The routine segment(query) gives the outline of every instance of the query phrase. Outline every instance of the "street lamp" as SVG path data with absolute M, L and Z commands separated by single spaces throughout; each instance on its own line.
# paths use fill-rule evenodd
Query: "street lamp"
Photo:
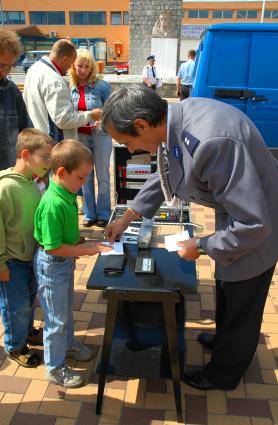
M 263 0 L 262 7 L 261 18 L 260 22 L 263 23 L 264 16 L 265 6 L 266 0 Z

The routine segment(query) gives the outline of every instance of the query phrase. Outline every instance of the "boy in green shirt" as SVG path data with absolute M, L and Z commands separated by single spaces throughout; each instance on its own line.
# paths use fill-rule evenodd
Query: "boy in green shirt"
M 16 147 L 16 163 L 14 167 L 0 172 L 0 307 L 4 331 L 4 345 L 9 357 L 25 367 L 35 367 L 42 361 L 36 353 L 32 354 L 26 344 L 29 335 L 33 330 L 33 323 L 34 303 L 37 289 L 37 285 L 33 269 L 33 260 L 37 246 L 33 235 L 34 229 L 34 215 L 40 199 L 40 192 L 37 185 L 32 178 L 33 174 L 42 177 L 48 171 L 50 162 L 50 153 L 54 144 L 53 140 L 47 135 L 38 130 L 32 129 L 25 129 L 18 136 Z
M 76 200 L 76 194 L 93 168 L 93 159 L 90 151 L 80 143 L 73 140 L 64 140 L 55 146 L 52 152 L 51 168 L 53 175 L 48 189 L 43 196 L 35 216 L 35 237 L 40 246 L 36 259 L 36 270 L 38 282 L 38 294 L 44 313 L 45 320 L 44 335 L 44 357 L 46 368 L 46 377 L 48 381 L 67 387 L 77 387 L 83 384 L 83 377 L 79 372 L 74 371 L 65 364 L 66 356 L 80 361 L 89 361 L 93 356 L 92 351 L 86 346 L 74 339 L 73 316 L 73 293 L 75 258 L 84 255 L 93 255 L 103 251 L 107 251 L 112 248 L 100 243 L 86 243 L 80 244 L 80 235 L 78 223 L 78 208 Z

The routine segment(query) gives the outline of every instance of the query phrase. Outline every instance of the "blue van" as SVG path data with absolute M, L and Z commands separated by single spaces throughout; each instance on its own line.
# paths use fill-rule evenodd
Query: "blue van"
M 278 24 L 269 24 L 259 23 L 257 24 L 219 24 L 210 26 L 204 34 L 198 49 L 193 77 L 192 95 L 196 97 L 208 97 L 231 104 L 241 110 L 250 117 L 262 134 L 266 143 L 278 159 Z

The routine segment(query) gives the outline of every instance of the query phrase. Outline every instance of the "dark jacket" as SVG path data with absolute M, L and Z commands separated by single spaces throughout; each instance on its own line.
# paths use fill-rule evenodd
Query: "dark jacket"
M 0 171 L 14 165 L 16 160 L 15 147 L 18 133 L 25 128 L 33 126 L 28 116 L 24 101 L 20 91 L 15 84 L 15 83 L 5 78 L 0 80 Z

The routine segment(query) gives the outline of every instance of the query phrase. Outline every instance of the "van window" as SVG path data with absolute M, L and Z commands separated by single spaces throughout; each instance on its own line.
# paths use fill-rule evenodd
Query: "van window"
M 252 46 L 252 54 L 250 60 L 250 72 L 249 85 L 250 87 L 265 88 L 273 89 L 277 90 L 278 62 L 278 57 L 276 48 L 278 45 L 278 33 L 266 32 L 268 33 L 253 33 Z
M 228 32 L 215 32 L 215 35 L 212 41 L 211 55 L 209 60 L 208 69 L 208 85 L 213 86 L 246 87 L 248 82 L 249 64 L 250 57 L 245 52 L 249 52 L 250 34 L 246 32 L 240 32 L 236 33 Z

